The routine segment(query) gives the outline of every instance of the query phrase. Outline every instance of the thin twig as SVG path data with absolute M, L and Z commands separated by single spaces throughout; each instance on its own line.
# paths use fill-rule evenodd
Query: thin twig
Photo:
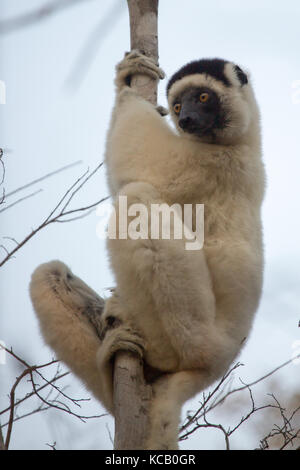
M 23 359 L 10 349 L 3 347 L 7 352 L 20 363 L 24 366 L 24 370 L 16 380 L 11 389 L 10 394 L 10 405 L 7 409 L 2 411 L 0 414 L 7 412 L 9 412 L 8 422 L 1 427 L 7 426 L 7 431 L 4 446 L 6 450 L 9 448 L 12 432 L 13 424 L 17 420 L 49 408 L 54 408 L 67 413 L 83 421 L 87 419 L 98 418 L 106 415 L 106 413 L 100 415 L 86 416 L 74 413 L 67 404 L 58 400 L 59 395 L 69 399 L 74 405 L 81 406 L 77 403 L 80 401 L 87 401 L 84 399 L 73 399 L 67 395 L 52 383 L 58 380 L 57 371 L 55 377 L 50 382 L 38 371 L 41 369 L 46 368 L 58 362 L 57 360 L 52 360 L 44 364 L 31 366 Z M 36 395 L 42 403 L 37 409 L 25 414 L 20 417 L 16 417 L 15 414 L 16 407 L 32 395 Z M 28 374 L 32 386 L 33 392 L 22 399 L 16 401 L 15 396 L 16 389 L 20 383 Z M 38 387 L 34 380 L 34 373 L 38 373 L 39 377 L 47 384 L 41 387 Z M 45 398 L 38 393 L 49 384 L 52 388 Z M 56 397 L 50 400 L 51 391 L 55 389 L 58 392 Z M 60 378 L 65 375 L 64 373 Z
M 53 0 L 53 1 L 46 3 L 41 7 L 29 12 L 12 18 L 0 21 L 0 34 L 10 33 L 19 29 L 30 26 L 43 20 L 50 18 L 54 14 L 59 12 L 68 7 L 78 4 L 82 3 L 87 0 Z
M 18 192 L 28 188 L 29 187 L 37 183 L 45 180 L 66 170 L 74 167 L 82 163 L 82 159 L 73 163 L 67 165 L 51 172 L 26 184 L 6 194 L 6 198 L 11 196 Z
M 206 406 L 221 388 L 225 383 L 230 376 L 232 376 L 233 372 L 238 368 L 244 365 L 242 364 L 238 362 L 239 363 L 234 364 L 225 374 L 218 383 L 216 387 L 210 392 L 209 392 L 207 396 L 206 397 L 204 392 L 203 395 L 203 400 L 200 407 L 191 417 L 189 417 L 187 422 L 181 427 L 180 431 L 182 431 L 189 427 L 195 420 L 197 418 L 201 416 L 202 409 L 203 410 L 204 410 Z M 218 402 L 222 402 L 225 400 L 224 395 L 221 400 Z M 210 410 L 214 407 L 210 406 Z M 181 437 L 184 439 L 185 435 Z
M 4 149 L 0 148 L 0 161 L 2 168 L 2 176 L 0 184 L 1 185 L 3 184 L 5 177 L 5 166 L 2 158 L 3 156 L 3 150 Z
M 280 404 L 276 397 L 272 393 L 270 396 L 275 400 L 276 406 L 280 412 L 280 414 L 283 424 L 281 425 L 274 424 L 273 429 L 264 438 L 260 440 L 260 449 L 264 450 L 269 448 L 269 440 L 275 437 L 279 437 L 280 436 L 283 440 L 283 444 L 279 448 L 279 450 L 283 450 L 287 448 L 287 446 L 291 444 L 293 445 L 295 440 L 300 437 L 300 427 L 296 430 L 294 429 L 293 420 L 296 414 L 300 409 L 300 405 L 292 412 L 290 416 L 286 416 L 286 411 Z
M 66 403 L 59 402 L 58 399 L 56 402 L 61 404 L 62 406 L 57 405 L 52 402 L 49 402 L 42 397 L 39 393 L 35 383 L 34 381 L 33 372 L 35 370 L 29 370 L 30 379 L 33 389 L 35 393 L 43 403 L 52 408 L 54 408 L 58 410 L 63 411 L 79 419 L 84 422 L 85 422 L 86 419 L 99 418 L 107 415 L 107 413 L 104 413 L 100 415 L 87 416 L 81 415 L 74 413 Z
M 261 448 L 268 448 L 267 440 L 275 435 L 280 434 L 284 437 L 285 441 L 284 448 L 298 436 L 299 430 L 292 435 L 291 421 L 300 408 L 300 406 L 295 410 L 289 418 L 286 417 L 283 409 L 273 395 L 271 396 L 275 401 L 275 405 L 271 404 L 256 406 L 254 400 L 251 387 L 261 382 L 292 362 L 294 358 L 282 364 L 250 384 L 246 384 L 242 382 L 243 386 L 227 392 L 224 395 L 220 394 L 218 399 L 212 401 L 216 394 L 221 388 L 226 386 L 226 381 L 230 379 L 234 370 L 242 364 L 236 363 L 223 377 L 214 389 L 207 396 L 203 393 L 203 400 L 200 407 L 192 416 L 188 418 L 187 422 L 182 426 L 181 431 L 186 431 L 180 436 L 180 440 L 185 440 L 193 433 L 202 428 L 215 428 L 221 430 L 225 438 L 226 449 L 230 449 L 229 437 L 241 427 L 243 423 L 249 420 L 251 416 L 259 411 L 269 408 L 274 408 L 279 410 L 281 414 L 284 423 L 282 427 L 278 427 L 261 441 L 262 445 Z M 232 428 L 227 430 L 220 424 L 211 423 L 207 419 L 207 414 L 219 405 L 223 404 L 229 395 L 245 390 L 248 389 L 251 403 L 251 408 L 247 414 L 241 417 L 240 421 Z M 190 429 L 191 425 L 195 425 Z
M 80 213 L 84 211 L 89 210 L 97 206 L 108 198 L 102 198 L 97 201 L 96 202 L 85 207 L 70 210 L 66 210 L 75 195 L 103 165 L 103 161 L 89 174 L 89 170 L 88 170 L 72 184 L 70 188 L 66 192 L 55 207 L 41 224 L 23 239 L 15 248 L 8 252 L 5 247 L 1 245 L 3 249 L 5 249 L 7 253 L 3 260 L 0 263 L 0 267 L 5 263 L 23 246 L 34 236 L 41 230 L 52 223 L 59 222 L 62 220 L 65 221 L 64 217 L 71 214 Z M 54 215 L 58 209 L 60 209 L 58 213 Z M 61 209 L 62 203 L 64 203 L 63 207 Z M 64 202 L 67 198 L 68 196 L 67 202 Z M 75 220 L 73 218 L 68 221 Z
M 47 387 L 51 385 L 55 382 L 70 374 L 70 372 L 66 372 L 54 378 L 38 388 L 38 392 L 39 392 Z M 35 392 L 33 391 L 30 393 L 26 394 L 26 396 L 20 399 L 15 402 L 15 407 L 17 407 L 26 400 L 30 398 L 35 395 Z M 0 416 L 6 413 L 10 410 L 10 406 L 0 411 Z
M 0 450 L 5 450 L 5 445 L 3 436 L 1 422 L 0 423 Z
M 230 391 L 223 397 L 212 406 L 210 406 L 210 410 L 214 409 L 216 407 L 220 404 L 224 402 L 231 395 L 246 389 L 249 387 L 252 387 L 263 381 L 273 375 L 280 370 L 293 362 L 295 359 L 300 358 L 300 354 L 283 363 L 266 374 L 258 379 L 248 384 L 246 384 L 238 388 L 236 388 Z
M 21 358 L 11 349 L 4 347 L 3 349 L 9 354 L 13 357 L 25 367 L 28 369 L 31 369 L 35 371 L 46 383 L 46 384 L 50 385 L 66 398 L 70 400 L 74 403 L 79 406 L 78 402 L 87 401 L 90 399 L 76 399 L 72 398 L 72 399 L 66 395 L 57 387 L 52 383 L 47 380 L 39 371 L 39 369 L 47 368 L 48 367 L 57 363 L 59 367 L 59 361 L 57 359 L 53 359 L 47 363 L 45 364 L 34 366 L 29 365 L 26 361 Z M 59 374 L 59 368 L 58 368 L 54 378 Z
M 30 373 L 30 369 L 25 369 L 15 382 L 10 392 L 10 413 L 9 417 L 8 428 L 5 441 L 5 449 L 8 450 L 10 442 L 12 430 L 14 419 L 15 399 L 15 391 L 18 385 L 23 378 Z
M 84 76 L 87 72 L 89 67 L 100 48 L 101 42 L 103 42 L 107 34 L 113 31 L 115 25 L 122 15 L 125 10 L 125 6 L 126 4 L 124 0 L 116 0 L 105 16 L 101 18 L 99 22 L 91 32 L 78 57 L 66 81 L 66 85 L 75 89 L 80 85 Z
M 13 207 L 23 201 L 32 197 L 33 197 L 43 191 L 43 189 L 40 189 L 24 197 L 19 199 L 13 203 L 7 206 L 6 206 L 0 210 L 0 214 L 1 213 Z

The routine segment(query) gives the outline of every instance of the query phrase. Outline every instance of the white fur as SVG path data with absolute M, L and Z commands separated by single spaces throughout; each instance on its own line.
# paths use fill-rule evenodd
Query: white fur
M 96 355 L 101 342 L 95 331 L 101 331 L 100 315 L 103 309 L 103 300 L 79 278 L 74 275 L 66 265 L 59 261 L 53 261 L 40 265 L 33 273 L 30 286 L 31 299 L 39 320 L 40 328 L 46 343 L 54 349 L 59 359 L 63 360 L 74 373 L 78 375 L 85 384 L 104 405 L 108 410 L 112 411 L 111 399 L 105 401 L 106 392 L 105 387 L 108 382 L 99 380 L 99 372 L 97 368 Z
M 117 96 L 107 140 L 106 155 L 108 182 L 117 207 L 119 194 L 128 196 L 128 205 L 138 202 L 149 207 L 153 203 L 205 204 L 205 241 L 203 250 L 189 252 L 185 248 L 185 240 L 108 240 L 111 265 L 116 277 L 117 287 L 115 293 L 106 303 L 100 326 L 105 332 L 107 319 L 113 317 L 119 319 L 120 326 L 108 331 L 102 341 L 91 330 L 84 316 L 75 314 L 80 281 L 68 292 L 60 283 L 49 293 L 49 273 L 58 271 L 68 287 L 71 282 L 65 278 L 66 267 L 62 264 L 53 266 L 46 265 L 35 272 L 31 286 L 31 295 L 46 340 L 104 404 L 112 412 L 112 369 L 110 358 L 118 348 L 133 349 L 142 355 L 149 366 L 165 373 L 153 383 L 154 397 L 150 413 L 151 427 L 145 447 L 149 449 L 177 449 L 179 419 L 182 404 L 224 374 L 239 352 L 249 334 L 261 293 L 263 258 L 260 210 L 264 191 L 264 172 L 261 155 L 259 115 L 251 85 L 240 86 L 232 65 L 227 63 L 225 73 L 233 86 L 227 87 L 212 77 L 197 74 L 182 78 L 172 85 L 169 94 L 170 107 L 179 92 L 190 86 L 204 85 L 213 89 L 218 95 L 230 119 L 230 126 L 218 131 L 215 144 L 181 132 L 177 124 L 175 114 L 171 113 L 179 133 L 174 132 L 151 104 L 139 97 L 124 81 L 127 74 L 144 73 L 159 77 L 163 74 L 149 59 L 135 53 L 126 57 L 117 68 Z M 79 291 L 83 299 L 91 294 L 83 288 Z
M 152 105 L 142 99 L 131 89 L 118 83 L 117 98 L 107 142 L 106 161 L 109 182 L 113 196 L 124 195 L 128 196 L 128 204 L 142 203 L 149 207 L 151 203 L 205 204 L 205 248 L 198 252 L 185 250 L 184 240 L 108 240 L 112 268 L 116 276 L 119 307 L 112 312 L 137 331 L 145 340 L 144 360 L 152 367 L 172 374 L 159 379 L 154 385 L 155 395 L 151 413 L 152 427 L 147 448 L 176 448 L 178 427 L 181 405 L 196 393 L 202 390 L 224 373 L 237 355 L 248 336 L 261 293 L 263 259 L 260 212 L 264 189 L 264 172 L 261 159 L 259 116 L 251 84 L 241 86 L 235 75 L 232 64 L 227 64 L 225 72 L 233 86 L 227 87 L 212 77 L 196 74 L 183 78 L 172 85 L 169 94 L 170 110 L 178 93 L 191 86 L 210 86 L 218 95 L 230 121 L 229 126 L 217 133 L 217 143 L 202 142 L 199 138 L 183 133 L 177 125 L 176 116 L 172 113 L 179 135 L 173 131 Z M 130 70 L 130 57 L 124 60 Z M 112 314 L 107 307 L 104 316 Z

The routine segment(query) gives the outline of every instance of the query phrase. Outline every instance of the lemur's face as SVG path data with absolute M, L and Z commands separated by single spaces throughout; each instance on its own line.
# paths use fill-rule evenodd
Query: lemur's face
M 172 104 L 174 114 L 176 115 L 178 126 L 184 132 L 200 137 L 213 135 L 214 129 L 220 129 L 224 128 L 226 121 L 225 115 L 218 95 L 210 88 L 204 86 L 200 87 L 192 87 L 185 90 L 177 96 Z
M 253 93 L 246 74 L 235 64 L 219 59 L 204 59 L 199 61 L 189 63 L 174 74 L 170 80 L 167 88 L 168 100 L 172 118 L 179 132 L 194 139 L 198 139 L 203 142 L 229 144 L 238 141 L 245 135 L 251 122 L 258 117 L 256 104 Z

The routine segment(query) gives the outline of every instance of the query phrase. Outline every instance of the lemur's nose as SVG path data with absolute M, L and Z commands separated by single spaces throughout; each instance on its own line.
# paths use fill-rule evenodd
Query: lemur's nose
M 191 129 L 189 128 L 195 127 L 196 121 L 196 119 L 191 115 L 187 115 L 179 119 L 178 124 L 180 127 L 181 128 L 184 130 Z

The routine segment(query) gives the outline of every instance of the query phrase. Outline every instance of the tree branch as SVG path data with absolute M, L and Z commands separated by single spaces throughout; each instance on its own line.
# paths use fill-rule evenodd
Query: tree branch
M 0 21 L 0 34 L 9 33 L 22 28 L 30 26 L 43 20 L 47 19 L 56 13 L 64 9 L 77 4 L 82 3 L 87 0 L 53 0 L 50 2 L 46 3 L 41 7 L 37 9 L 21 15 L 5 20 Z
M 6 352 L 12 356 L 17 361 L 21 364 L 24 369 L 20 375 L 16 379 L 10 391 L 9 398 L 10 406 L 0 412 L 1 415 L 9 414 L 7 423 L 0 425 L 0 450 L 8 450 L 9 448 L 12 432 L 14 422 L 18 420 L 44 410 L 52 408 L 62 411 L 79 419 L 84 422 L 88 419 L 103 417 L 106 413 L 92 416 L 79 414 L 72 410 L 66 402 L 70 400 L 71 404 L 81 408 L 80 402 L 88 401 L 88 399 L 78 399 L 72 398 L 65 393 L 58 387 L 54 383 L 69 373 L 60 374 L 58 367 L 54 376 L 48 381 L 40 370 L 45 369 L 59 362 L 56 360 L 52 360 L 47 363 L 39 365 L 31 365 L 11 350 L 13 349 L 4 348 Z M 41 403 L 36 409 L 21 416 L 16 416 L 16 408 L 23 402 L 33 396 L 37 396 Z M 32 392 L 27 394 L 22 398 L 17 401 L 15 396 L 17 387 L 26 376 L 29 376 L 29 381 L 32 387 Z M 44 382 L 42 386 L 38 386 L 35 382 L 35 374 Z M 51 387 L 46 397 L 44 397 L 39 393 L 47 387 Z M 2 430 L 7 427 L 5 442 L 3 437 Z M 54 399 L 50 397 L 52 391 L 56 391 L 57 395 Z M 59 396 L 66 400 L 65 402 L 57 400 Z
M 6 198 L 15 194 L 18 192 L 28 188 L 35 184 L 51 177 L 60 173 L 81 163 L 82 163 L 82 159 L 73 163 L 67 165 L 49 173 L 26 184 L 6 194 Z
M 69 210 L 67 210 L 73 198 L 78 192 L 101 167 L 103 163 L 100 163 L 90 174 L 88 169 L 82 176 L 77 179 L 65 193 L 51 212 L 43 222 L 29 234 L 9 252 L 6 249 L 2 244 L 1 246 L 6 252 L 6 256 L 0 262 L 0 267 L 4 265 L 8 260 L 12 258 L 17 251 L 22 247 L 34 236 L 41 230 L 53 223 L 62 222 L 68 222 L 82 217 L 83 212 L 89 211 L 96 207 L 107 199 L 107 196 L 87 206 Z M 64 218 L 67 216 L 72 215 L 81 213 L 80 217 Z
M 121 351 L 115 356 L 114 379 L 114 399 L 115 421 L 115 438 L 114 445 L 116 450 L 125 449 L 143 449 L 145 442 L 149 425 L 149 409 L 152 391 L 150 386 L 145 383 L 142 364 L 139 358 L 127 352 Z M 143 51 L 147 56 L 152 57 L 156 62 L 158 59 L 158 43 L 157 28 L 158 0 L 128 0 L 128 4 L 130 20 L 131 49 L 137 49 Z M 156 81 L 141 75 L 135 75 L 131 81 L 131 86 L 137 90 L 142 97 L 156 105 L 157 97 L 157 92 Z

